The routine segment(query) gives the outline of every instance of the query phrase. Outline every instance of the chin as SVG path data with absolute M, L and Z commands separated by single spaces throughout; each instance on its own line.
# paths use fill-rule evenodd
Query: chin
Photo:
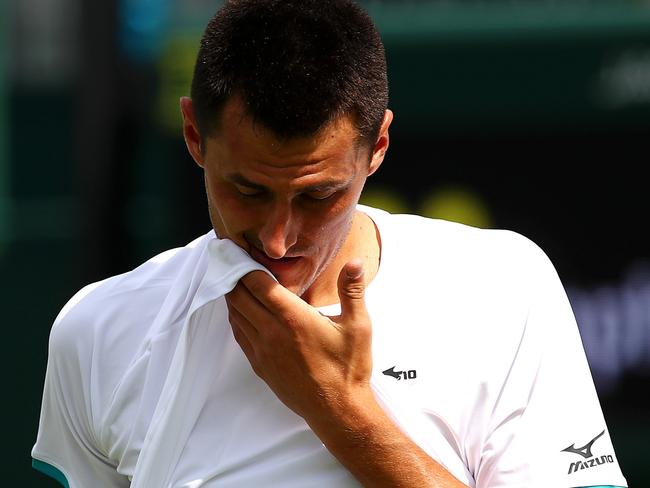
M 276 276 L 276 278 L 281 285 L 294 294 L 301 297 L 307 292 L 311 284 L 312 283 L 306 284 L 303 282 L 297 282 L 293 280 L 284 280 Z
M 280 280 L 279 283 L 292 293 L 300 297 L 301 296 L 306 292 L 307 288 L 299 284 L 284 283 Z

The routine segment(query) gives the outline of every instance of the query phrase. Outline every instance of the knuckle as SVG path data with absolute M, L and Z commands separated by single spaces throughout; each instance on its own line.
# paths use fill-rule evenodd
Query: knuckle
M 358 284 L 355 283 L 348 286 L 343 289 L 343 294 L 347 297 L 351 299 L 362 299 L 364 296 L 364 285 L 360 283 Z
M 243 277 L 242 280 L 245 286 L 249 291 L 255 295 L 265 293 L 268 291 L 269 286 L 264 278 L 265 272 L 255 270 L 255 271 L 250 272 Z
M 247 287 L 250 292 L 254 295 L 256 296 L 262 294 L 263 290 L 262 284 L 257 280 L 251 280 L 247 282 Z

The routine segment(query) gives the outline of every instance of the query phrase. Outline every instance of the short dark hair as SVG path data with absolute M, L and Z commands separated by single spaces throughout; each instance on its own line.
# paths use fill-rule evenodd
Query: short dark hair
M 280 138 L 287 139 L 312 135 L 342 115 L 352 115 L 360 139 L 373 143 L 378 134 L 388 102 L 387 70 L 383 43 L 373 22 L 367 12 L 350 0 L 227 0 L 208 24 L 202 37 L 193 75 L 191 92 L 199 131 L 203 139 L 217 129 L 223 105 L 233 95 L 240 96 L 249 116 Z

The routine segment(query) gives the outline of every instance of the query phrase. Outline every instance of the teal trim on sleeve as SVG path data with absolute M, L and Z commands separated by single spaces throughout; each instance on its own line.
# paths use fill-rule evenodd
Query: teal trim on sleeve
M 69 484 L 64 474 L 60 470 L 55 467 L 40 460 L 32 459 L 32 467 L 38 471 L 44 474 L 53 478 L 61 484 L 65 488 L 69 488 Z M 625 488 L 609 485 L 597 485 L 599 486 L 579 487 L 575 488 Z
M 52 478 L 59 482 L 64 488 L 69 488 L 69 484 L 64 474 L 60 470 L 53 466 L 42 461 L 36 459 L 32 459 L 32 467 L 38 471 Z

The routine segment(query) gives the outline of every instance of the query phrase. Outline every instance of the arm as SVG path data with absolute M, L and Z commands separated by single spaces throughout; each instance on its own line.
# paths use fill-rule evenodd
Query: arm
M 346 403 L 340 412 L 320 417 L 307 422 L 311 428 L 329 450 L 365 487 L 424 487 L 459 488 L 465 486 L 428 455 L 396 426 L 376 402 L 371 391 L 365 399 L 360 397 L 354 400 L 352 404 Z
M 227 297 L 233 334 L 255 371 L 287 406 L 303 418 L 328 449 L 364 486 L 381 487 L 430 487 L 459 488 L 465 486 L 428 455 L 396 426 L 377 402 L 370 386 L 372 366 L 371 349 L 371 324 L 365 307 L 363 273 L 359 264 L 351 263 L 341 271 L 338 284 L 342 315 L 335 317 L 324 316 L 262 272 L 254 272 L 246 276 Z
M 67 488 L 78 488 L 94 486 L 129 487 L 129 480 L 117 472 L 116 468 L 99 449 L 92 427 L 90 392 L 92 341 L 91 324 L 89 316 L 79 312 L 79 306 L 73 306 L 82 297 L 80 292 L 59 314 L 50 333 L 49 342 L 49 351 L 37 438 L 31 453 L 33 459 L 32 466 L 38 471 L 54 479 Z
M 558 275 L 545 253 L 530 241 L 501 234 L 500 244 L 507 253 L 507 259 L 495 261 L 506 274 L 507 281 L 497 297 L 499 309 L 515 311 L 506 327 L 498 327 L 498 323 L 490 321 L 480 343 L 508 344 L 507 348 L 499 350 L 500 364 L 499 373 L 489 379 L 496 394 L 492 395 L 480 424 L 487 427 L 479 442 L 474 444 L 471 459 L 476 487 L 509 486 L 560 487 L 628 486 L 621 473 L 570 305 Z M 468 352 L 481 363 L 487 365 L 494 350 L 478 347 Z

